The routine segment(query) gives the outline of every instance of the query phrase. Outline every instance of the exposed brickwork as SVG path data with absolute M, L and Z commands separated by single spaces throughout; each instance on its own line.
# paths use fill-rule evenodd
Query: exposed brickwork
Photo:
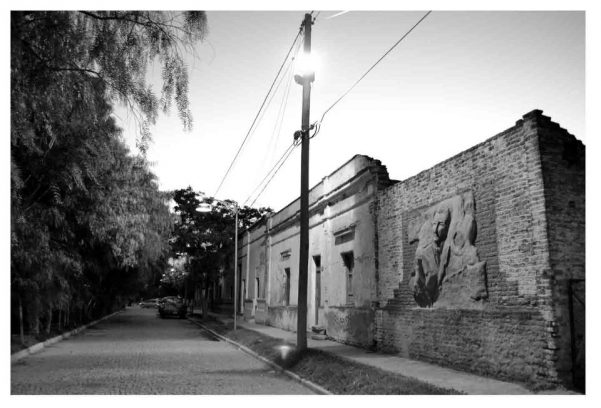
M 565 143 L 570 143 L 567 132 L 562 132 L 538 111 L 532 111 L 508 130 L 417 175 L 394 185 L 380 193 L 377 205 L 378 277 L 379 310 L 376 315 L 376 341 L 380 349 L 448 366 L 501 378 L 525 381 L 542 386 L 553 386 L 562 380 L 559 350 L 566 350 L 556 325 L 565 325 L 565 320 L 558 320 L 558 304 L 566 305 L 566 298 L 551 276 L 584 275 L 584 233 L 577 237 L 580 228 L 584 229 L 584 166 L 574 166 L 571 170 L 558 162 L 558 157 L 565 154 Z M 448 198 L 467 191 L 473 193 L 475 204 L 474 216 L 477 224 L 476 248 L 482 261 L 486 261 L 488 300 L 475 302 L 470 307 L 454 308 L 435 307 L 428 309 L 418 308 L 408 284 L 414 265 L 416 243 L 409 244 L 407 227 L 423 210 Z M 583 156 L 584 148 L 581 144 L 567 149 L 575 156 Z M 569 224 L 569 215 L 582 209 L 582 213 L 575 226 Z M 549 190 L 547 184 L 571 184 L 571 180 L 577 180 L 574 186 Z
M 539 382 L 538 377 L 546 372 L 545 357 L 545 321 L 537 310 L 530 308 L 505 308 L 485 311 L 471 310 L 431 309 L 404 308 L 390 306 L 378 311 L 376 336 L 379 350 L 398 353 L 403 356 L 463 370 L 515 381 Z
M 571 286 L 577 301 L 584 299 L 584 282 L 578 282 L 585 279 L 585 147 L 581 142 L 547 117 L 540 115 L 537 119 L 537 124 L 544 186 L 545 208 L 547 219 L 552 286 L 551 313 L 554 317 L 547 328 L 555 341 L 558 376 L 564 385 L 569 386 L 574 379 L 582 390 L 584 373 L 584 318 L 574 318 L 574 337 L 570 331 L 570 317 L 569 292 Z M 574 311 L 583 312 L 583 305 L 575 304 Z M 574 349 L 574 372 L 572 369 L 572 345 Z

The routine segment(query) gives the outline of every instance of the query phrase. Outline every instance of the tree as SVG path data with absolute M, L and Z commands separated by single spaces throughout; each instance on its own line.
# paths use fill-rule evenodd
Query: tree
M 111 310 L 140 287 L 141 283 L 157 275 L 166 263 L 171 220 L 165 195 L 159 192 L 155 179 L 144 157 L 132 157 L 120 138 L 120 132 L 112 116 L 114 102 L 126 104 L 140 122 L 139 148 L 144 152 L 150 139 L 149 126 L 156 120 L 159 110 L 168 111 L 174 102 L 185 129 L 192 125 L 187 96 L 188 79 L 183 57 L 206 34 L 206 15 L 202 12 L 177 13 L 134 11 L 100 12 L 11 12 L 11 291 L 19 312 L 20 332 L 26 324 L 33 335 L 40 333 L 40 322 L 48 332 L 56 314 L 59 325 Z M 163 82 L 160 96 L 155 95 L 145 78 L 148 64 L 161 63 Z
M 199 289 L 202 294 L 202 310 L 204 314 L 207 310 L 208 292 L 214 283 L 218 281 L 220 271 L 224 271 L 231 263 L 234 252 L 235 216 L 237 204 L 231 200 L 220 201 L 206 196 L 201 192 L 197 193 L 190 187 L 173 191 L 173 198 L 176 204 L 174 210 L 178 217 L 175 224 L 170 242 L 172 251 L 177 254 L 185 254 L 189 257 L 188 285 L 190 289 L 186 295 L 190 298 L 195 289 Z M 253 208 L 245 206 L 239 209 L 239 231 L 247 228 L 269 214 L 273 212 L 270 208 Z M 210 204 L 211 212 L 198 212 L 197 209 L 201 203 Z
M 206 15 L 203 11 L 174 12 L 152 11 L 87 11 L 11 12 L 11 53 L 12 93 L 17 103 L 13 104 L 13 110 L 28 106 L 27 100 L 35 104 L 38 111 L 58 113 L 61 108 L 50 104 L 56 95 L 47 92 L 48 84 L 56 92 L 73 91 L 80 96 L 73 98 L 61 98 L 67 103 L 65 114 L 72 106 L 87 101 L 85 90 L 96 79 L 102 82 L 108 99 L 124 103 L 139 120 L 140 132 L 140 149 L 146 150 L 150 137 L 149 126 L 155 123 L 159 109 L 168 112 L 174 102 L 185 129 L 190 129 L 192 124 L 188 98 L 188 75 L 184 60 L 185 52 L 193 53 L 195 44 L 203 39 L 206 34 Z M 163 81 L 160 98 L 156 95 L 146 80 L 147 67 L 156 61 L 160 62 Z M 47 115 L 35 116 L 40 129 L 46 129 L 46 139 L 53 140 L 56 133 L 48 128 Z M 23 91 L 36 91 L 35 85 L 46 85 L 32 95 Z

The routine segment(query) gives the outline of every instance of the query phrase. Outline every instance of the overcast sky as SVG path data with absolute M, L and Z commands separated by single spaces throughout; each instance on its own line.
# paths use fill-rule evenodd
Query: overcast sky
M 391 178 L 403 180 L 509 128 L 524 114 L 534 109 L 540 109 L 585 143 L 585 12 L 444 12 L 434 11 L 351 92 L 325 116 L 320 133 L 310 143 L 310 186 L 314 185 L 356 154 L 364 154 L 380 160 L 387 166 Z M 176 114 L 161 116 L 152 131 L 154 140 L 148 155 L 161 188 L 167 190 L 191 186 L 196 190 L 213 195 L 247 132 L 298 30 L 305 11 L 291 12 L 224 12 L 208 11 L 209 32 L 205 42 L 197 50 L 196 58 L 190 57 L 190 98 L 195 128 L 190 132 L 184 132 Z M 311 99 L 311 122 L 315 120 L 409 29 L 424 15 L 425 11 L 350 12 L 330 19 L 337 11 L 322 11 L 313 27 L 313 51 L 320 59 Z M 290 143 L 301 122 L 301 87 L 290 80 L 290 76 L 283 81 L 258 126 L 249 139 L 216 198 L 233 198 L 242 205 Z M 300 189 L 300 151 L 298 147 L 255 204 L 280 209 L 298 197 Z M 136 129 L 123 110 L 118 109 L 128 143 L 134 148 Z M 285 104 L 286 108 L 279 133 L 276 118 Z M 287 103 L 285 96 L 290 81 Z

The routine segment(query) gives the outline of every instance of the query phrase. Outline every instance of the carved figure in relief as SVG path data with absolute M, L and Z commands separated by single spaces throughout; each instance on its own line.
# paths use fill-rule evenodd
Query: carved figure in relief
M 487 298 L 486 281 L 486 262 L 480 261 L 477 249 L 474 244 L 477 232 L 477 228 L 474 216 L 474 201 L 472 193 L 466 193 L 444 201 L 422 213 L 422 217 L 409 229 L 409 243 L 418 242 L 415 257 L 414 271 L 409 283 L 416 301 L 421 307 L 430 307 L 439 297 L 444 288 L 444 282 L 449 279 L 453 280 L 462 279 L 460 290 L 465 293 L 454 293 L 453 296 L 459 298 L 466 294 L 472 300 L 479 300 Z
M 436 299 L 438 294 L 439 280 L 439 274 L 441 262 L 441 256 L 443 252 L 443 245 L 447 236 L 450 218 L 450 212 L 445 208 L 441 208 L 434 213 L 432 220 L 426 220 L 422 225 L 417 237 L 419 244 L 416 251 L 415 262 L 415 273 L 411 280 L 410 284 L 413 289 L 415 299 L 420 306 L 431 306 Z

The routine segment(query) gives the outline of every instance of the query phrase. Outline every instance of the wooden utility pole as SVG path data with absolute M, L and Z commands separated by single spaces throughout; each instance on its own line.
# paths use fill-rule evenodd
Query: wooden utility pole
M 311 83 L 315 77 L 311 74 L 306 74 L 301 80 L 303 91 L 302 109 L 301 146 L 301 182 L 300 205 L 300 239 L 298 293 L 297 320 L 297 348 L 300 352 L 307 349 L 307 297 L 309 250 L 309 204 L 308 200 L 309 186 L 309 140 L 310 118 L 310 103 Z M 310 14 L 305 14 L 304 23 L 304 49 L 305 57 L 309 57 L 311 50 L 311 32 L 312 18 Z
M 233 327 L 235 331 L 237 328 L 237 312 L 238 304 L 237 300 L 238 296 L 238 267 L 237 269 L 238 259 L 237 260 L 238 254 L 237 255 L 238 246 L 238 215 L 239 209 L 237 203 L 235 205 L 235 226 L 234 249 L 234 263 L 233 267 L 234 271 L 234 315 L 233 317 L 234 321 L 234 325 Z

